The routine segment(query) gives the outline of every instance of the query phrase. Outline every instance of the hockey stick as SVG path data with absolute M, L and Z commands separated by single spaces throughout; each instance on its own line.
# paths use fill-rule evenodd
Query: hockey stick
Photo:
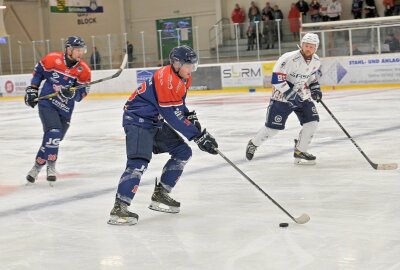
M 234 168 L 244 177 L 254 186 L 269 199 L 278 207 L 288 216 L 295 222 L 298 224 L 303 224 L 307 223 L 310 219 L 309 215 L 305 214 L 305 213 L 300 216 L 301 217 L 296 218 L 294 217 L 286 210 L 279 204 L 269 195 L 259 186 L 252 180 L 243 172 L 220 151 L 216 148 L 213 149 Z
M 84 88 L 91 85 L 110 80 L 117 77 L 121 74 L 127 63 L 128 57 L 128 56 L 129 55 L 125 54 L 121 65 L 115 74 L 112 75 L 104 78 L 100 79 L 84 84 L 74 87 L 72 87 L 68 88 L 72 91 L 75 91 L 79 89 Z M 46 99 L 50 99 L 54 97 L 59 95 L 59 92 L 56 92 L 51 94 L 37 98 L 35 101 Z
M 321 99 L 319 102 L 325 109 L 339 126 L 355 146 L 358 150 L 368 162 L 375 170 L 394 170 L 398 168 L 398 164 L 397 163 L 377 164 L 371 161 L 368 157 L 358 145 L 355 141 L 345 129 L 338 120 L 328 108 Z

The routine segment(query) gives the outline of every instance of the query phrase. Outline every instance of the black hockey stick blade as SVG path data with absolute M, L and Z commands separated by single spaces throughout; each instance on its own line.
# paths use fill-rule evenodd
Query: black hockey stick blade
M 79 89 L 84 88 L 91 85 L 106 81 L 117 77 L 121 74 L 127 63 L 128 59 L 128 55 L 126 54 L 125 54 L 121 65 L 117 71 L 117 72 L 110 76 L 103 78 L 84 84 L 74 87 L 70 87 L 70 90 L 75 91 Z M 37 98 L 35 101 L 46 99 L 50 99 L 56 96 L 58 96 L 59 92 L 57 92 L 41 97 Z
M 310 219 L 309 215 L 303 213 L 300 217 L 296 218 L 294 217 L 285 209 L 268 194 L 259 186 L 249 177 L 242 171 L 231 161 L 220 151 L 216 148 L 213 149 L 235 169 L 247 180 L 262 193 L 271 201 L 281 210 L 291 219 L 298 224 L 303 224 L 307 223 Z

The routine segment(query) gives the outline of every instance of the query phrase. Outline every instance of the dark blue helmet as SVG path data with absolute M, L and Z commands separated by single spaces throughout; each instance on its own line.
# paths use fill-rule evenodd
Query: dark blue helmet
M 190 47 L 186 45 L 181 45 L 183 46 L 179 46 L 172 49 L 169 56 L 170 62 L 172 64 L 176 63 L 174 62 L 179 62 L 181 67 L 184 64 L 193 64 L 193 71 L 197 70 L 197 66 L 198 60 L 197 55 L 194 50 Z
M 85 48 L 86 50 L 86 45 L 84 41 L 81 37 L 75 36 L 71 36 L 67 38 L 65 42 L 65 48 L 69 48 L 67 47 L 74 48 Z

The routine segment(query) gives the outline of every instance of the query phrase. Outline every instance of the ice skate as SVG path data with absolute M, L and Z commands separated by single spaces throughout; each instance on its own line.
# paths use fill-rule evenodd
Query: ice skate
M 149 209 L 162 212 L 171 213 L 179 213 L 180 209 L 180 202 L 178 202 L 173 199 L 168 195 L 168 192 L 159 182 L 158 185 L 156 180 L 156 185 L 153 194 L 151 198 L 152 201 L 150 205 L 149 204 Z
M 34 183 L 36 180 L 41 169 L 41 166 L 37 166 L 36 163 L 28 173 L 26 177 L 26 180 L 30 183 Z
M 294 159 L 295 157 L 294 164 L 299 165 L 315 165 L 316 163 L 316 157 L 313 155 L 306 152 L 302 152 L 296 148 L 297 142 L 295 139 Z
M 249 141 L 246 148 L 246 156 L 247 160 L 252 160 L 252 159 L 257 148 L 258 147 L 254 145 L 250 139 Z
M 57 178 L 56 174 L 55 165 L 53 164 L 48 164 L 47 169 L 47 181 L 48 181 L 50 186 L 52 186 L 53 185 Z
M 108 222 L 107 223 L 111 225 L 123 225 L 121 226 L 133 225 L 137 224 L 138 220 L 139 220 L 139 216 L 135 213 L 130 212 L 127 208 L 129 206 L 125 203 L 117 200 L 116 201 L 113 208 L 110 213 L 110 218 Z

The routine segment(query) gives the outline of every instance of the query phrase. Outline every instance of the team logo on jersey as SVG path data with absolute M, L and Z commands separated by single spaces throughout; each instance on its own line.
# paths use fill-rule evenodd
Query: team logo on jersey
M 61 65 L 62 63 L 61 59 L 56 59 L 55 63 L 57 64 L 55 65 Z
M 60 77 L 58 73 L 57 72 L 53 72 L 52 75 L 53 78 L 58 79 Z
M 317 111 L 315 106 L 312 107 L 312 112 L 316 114 L 317 114 Z
M 78 67 L 77 71 L 80 72 L 82 72 L 83 68 L 81 67 L 82 66 Z
M 276 117 L 275 115 L 274 121 L 278 123 L 280 123 L 282 120 L 282 116 L 281 115 L 277 115 Z

